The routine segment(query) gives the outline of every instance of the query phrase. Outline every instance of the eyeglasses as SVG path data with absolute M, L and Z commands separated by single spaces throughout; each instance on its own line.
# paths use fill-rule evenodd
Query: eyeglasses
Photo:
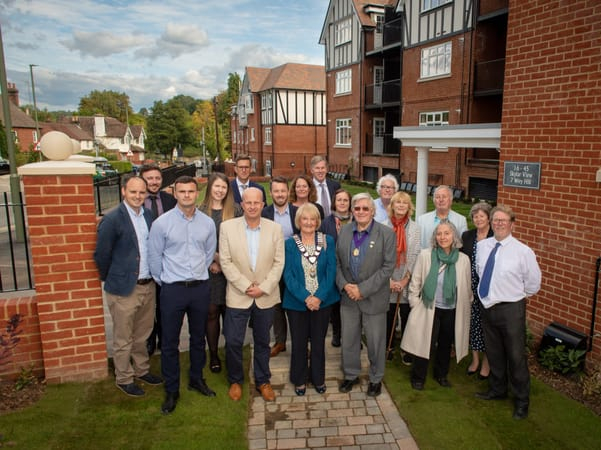
M 356 212 L 361 212 L 359 211 L 367 212 L 371 210 L 371 208 L 367 206 L 356 206 L 352 209 Z

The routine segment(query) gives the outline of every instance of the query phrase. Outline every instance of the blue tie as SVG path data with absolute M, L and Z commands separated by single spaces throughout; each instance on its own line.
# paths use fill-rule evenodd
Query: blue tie
M 479 286 L 478 292 L 481 299 L 485 298 L 489 294 L 490 284 L 495 263 L 495 257 L 497 250 L 501 244 L 497 242 L 494 248 L 491 252 L 487 260 Z

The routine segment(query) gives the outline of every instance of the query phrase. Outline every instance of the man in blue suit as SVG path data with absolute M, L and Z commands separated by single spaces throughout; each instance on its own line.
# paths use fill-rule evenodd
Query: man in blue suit
M 236 178 L 231 181 L 231 188 L 234 198 L 234 202 L 241 205 L 242 199 L 242 194 L 244 190 L 250 187 L 254 187 L 258 189 L 262 192 L 263 199 L 263 203 L 267 204 L 266 194 L 263 187 L 259 184 L 250 180 L 251 166 L 251 158 L 247 155 L 238 155 L 235 162 L 234 170 L 236 174 Z
M 124 177 L 121 191 L 123 202 L 105 216 L 98 226 L 97 243 L 94 257 L 101 279 L 104 283 L 105 296 L 113 322 L 113 356 L 117 387 L 129 396 L 138 397 L 145 395 L 143 389 L 134 382 L 134 377 L 150 385 L 160 385 L 163 379 L 150 373 L 149 357 L 146 346 L 146 341 L 153 327 L 155 310 L 155 284 L 151 276 L 147 256 L 147 244 L 149 232 L 152 221 L 151 212 L 143 207 L 147 192 L 147 181 L 137 176 L 131 175 Z

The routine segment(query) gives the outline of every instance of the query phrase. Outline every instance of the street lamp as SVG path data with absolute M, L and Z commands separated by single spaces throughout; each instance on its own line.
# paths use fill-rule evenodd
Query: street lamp
M 33 71 L 33 67 L 37 67 L 37 65 L 35 64 L 29 64 L 32 92 L 34 108 L 34 116 L 36 128 L 36 146 L 37 146 L 40 139 L 41 139 L 39 127 L 37 108 L 37 104 L 36 100 L 34 80 Z

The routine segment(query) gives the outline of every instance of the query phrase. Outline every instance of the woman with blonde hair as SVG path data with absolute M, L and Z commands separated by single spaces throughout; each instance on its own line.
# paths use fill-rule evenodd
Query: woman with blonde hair
M 218 355 L 218 344 L 220 332 L 220 316 L 223 317 L 225 313 L 225 297 L 227 281 L 221 270 L 219 259 L 219 249 L 217 248 L 213 261 L 209 268 L 209 274 L 211 290 L 211 301 L 208 314 L 206 329 L 206 339 L 210 355 L 210 372 L 217 373 L 221 371 L 221 362 Z M 221 222 L 242 215 L 242 208 L 234 202 L 233 196 L 228 179 L 224 173 L 214 172 L 209 177 L 204 199 L 199 208 L 203 212 L 213 219 L 217 233 L 217 244 L 219 240 L 219 231 Z

